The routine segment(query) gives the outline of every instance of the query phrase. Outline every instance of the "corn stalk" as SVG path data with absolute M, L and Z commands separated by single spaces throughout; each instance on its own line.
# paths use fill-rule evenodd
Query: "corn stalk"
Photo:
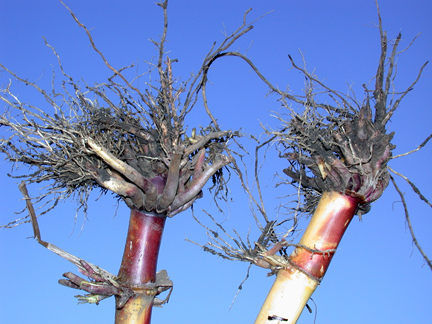
M 11 222 L 6 227 L 12 227 L 32 220 L 34 227 L 36 222 L 31 200 L 36 203 L 50 197 L 45 213 L 54 208 L 60 200 L 73 196 L 77 197 L 81 208 L 87 211 L 87 201 L 92 189 L 101 189 L 103 193 L 111 191 L 131 209 L 130 218 L 124 253 L 119 273 L 115 276 L 40 239 L 40 232 L 35 230 L 35 236 L 42 245 L 77 265 L 80 272 L 91 279 L 86 280 L 68 271 L 59 282 L 64 286 L 85 291 L 89 294 L 77 296 L 80 302 L 97 303 L 110 296 L 116 297 L 116 323 L 150 324 L 152 306 L 163 304 L 155 296 L 173 287 L 165 270 L 156 272 L 159 249 L 166 220 L 188 209 L 195 201 L 203 196 L 203 189 L 210 178 L 214 184 L 212 188 L 216 199 L 225 192 L 224 168 L 233 161 L 226 153 L 228 142 L 239 133 L 235 131 L 221 130 L 210 113 L 213 124 L 199 129 L 193 126 L 187 134 L 186 117 L 196 103 L 207 80 L 204 73 L 215 56 L 231 47 L 235 41 L 253 28 L 246 20 L 246 11 L 241 27 L 227 36 L 220 45 L 213 44 L 197 73 L 184 83 L 177 83 L 173 71 L 177 60 L 171 60 L 166 54 L 165 44 L 168 30 L 167 1 L 156 4 L 162 8 L 164 20 L 162 38 L 153 42 L 158 51 L 157 62 L 150 65 L 149 72 L 137 77 L 131 82 L 125 75 L 125 71 L 133 66 L 114 68 L 96 45 L 89 30 L 67 6 L 63 4 L 79 27 L 83 28 L 92 47 L 113 74 L 105 83 L 93 85 L 82 84 L 66 73 L 59 56 L 52 46 L 48 44 L 58 61 L 63 78 L 60 88 L 46 91 L 33 82 L 19 76 L 5 66 L 0 66 L 15 81 L 24 83 L 42 96 L 46 105 L 39 107 L 23 102 L 14 94 L 12 82 L 1 89 L 0 96 L 6 107 L 5 111 L 0 117 L 0 125 L 10 132 L 10 137 L 0 140 L 0 150 L 9 162 L 30 167 L 33 172 L 18 177 L 25 179 L 20 188 L 27 184 L 47 182 L 47 191 L 32 199 L 23 190 L 30 216 Z M 146 74 L 156 74 L 157 84 L 144 81 L 141 87 L 137 85 Z
M 264 77 L 250 59 L 237 52 L 222 53 L 217 57 L 236 56 L 244 60 L 270 88 L 272 93 L 278 94 L 283 107 L 290 113 L 290 119 L 277 115 L 282 125 L 280 130 L 265 129 L 270 140 L 259 145 L 256 150 L 271 143 L 276 143 L 280 156 L 288 161 L 289 167 L 282 171 L 290 178 L 289 183 L 297 187 L 299 204 L 293 211 L 294 226 L 283 234 L 276 233 L 276 227 L 288 221 L 271 221 L 265 209 L 258 178 L 258 153 L 256 157 L 254 183 L 260 198 L 255 199 L 240 170 L 236 165 L 243 186 L 249 194 L 254 207 L 264 216 L 265 224 L 258 223 L 262 233 L 253 246 L 246 240 L 231 236 L 219 223 L 214 222 L 236 244 L 232 244 L 204 225 L 211 240 L 203 246 L 206 251 L 230 260 L 241 260 L 268 269 L 277 276 L 254 324 L 296 323 L 313 292 L 323 279 L 345 232 L 354 215 L 362 215 L 370 211 L 372 203 L 380 198 L 390 181 L 388 163 L 392 158 L 392 150 L 396 147 L 391 143 L 394 133 L 387 132 L 386 126 L 404 97 L 413 89 L 427 63 L 421 66 L 417 77 L 406 90 L 397 93 L 393 87 L 396 71 L 396 60 L 402 35 L 398 35 L 391 46 L 383 29 L 379 9 L 377 4 L 381 51 L 373 86 L 363 84 L 365 100 L 359 102 L 354 94 L 350 95 L 329 88 L 312 73 L 300 66 L 289 56 L 293 68 L 306 78 L 304 95 L 294 95 L 290 92 L 285 92 L 274 86 Z M 300 214 L 313 214 L 300 242 L 295 244 L 287 240 L 297 229 L 297 219 Z M 295 247 L 291 254 L 287 254 L 287 247 Z M 300 106 L 300 113 L 292 105 Z M 431 267 L 430 260 L 424 257 Z

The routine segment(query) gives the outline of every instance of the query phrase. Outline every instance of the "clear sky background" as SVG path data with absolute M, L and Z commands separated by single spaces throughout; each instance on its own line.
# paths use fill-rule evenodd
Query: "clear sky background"
M 274 1 L 175 1 L 169 2 L 169 26 L 167 47 L 171 57 L 179 60 L 174 69 L 175 75 L 183 80 L 200 67 L 202 60 L 214 41 L 220 42 L 224 39 L 223 31 L 231 32 L 241 24 L 245 10 L 253 8 L 248 19 L 253 20 L 270 11 L 233 49 L 247 54 L 269 80 L 283 88 L 288 85 L 296 94 L 301 92 L 305 78 L 291 69 L 287 53 L 300 63 L 299 49 L 304 54 L 308 69 L 313 70 L 329 87 L 345 92 L 350 84 L 362 99 L 361 84 L 366 83 L 375 75 L 380 49 L 375 1 Z M 333 323 L 431 323 L 430 306 L 432 302 L 432 273 L 413 246 L 399 197 L 390 185 L 382 198 L 373 204 L 371 212 L 360 223 L 356 217 L 345 236 L 324 280 L 313 296 L 318 308 L 316 324 Z M 198 246 L 185 241 L 186 237 L 201 243 L 207 242 L 205 232 L 193 219 L 189 210 L 167 221 L 158 265 L 158 269 L 167 269 L 175 287 L 170 302 L 162 309 L 153 309 L 153 323 L 253 323 L 275 277 L 266 277 L 267 270 L 254 268 L 231 309 L 230 305 L 247 271 L 247 263 L 225 261 L 203 252 Z M 0 231 L 0 323 L 113 323 L 114 299 L 107 299 L 99 305 L 77 305 L 74 296 L 79 292 L 56 284 L 63 272 L 76 271 L 76 267 L 45 249 L 33 240 L 31 225 L 25 224 L 16 228 Z M 84 31 L 77 26 L 66 9 L 57 1 L 17 1 L 1 1 L 0 8 L 0 62 L 22 77 L 49 90 L 53 66 L 58 71 L 56 58 L 44 44 L 42 36 L 58 51 L 66 72 L 91 84 L 104 81 L 111 74 L 90 46 Z M 114 67 L 119 68 L 137 61 L 142 72 L 146 69 L 145 61 L 155 58 L 157 53 L 149 38 L 157 40 L 162 30 L 162 10 L 151 1 L 80 1 L 65 1 L 84 24 L 91 29 L 96 44 Z M 40 219 L 42 239 L 117 274 L 123 251 L 128 222 L 128 210 L 122 204 L 116 212 L 115 198 L 109 195 L 91 203 L 87 221 L 80 212 L 75 220 L 76 203 L 67 201 Z M 277 121 L 270 116 L 272 111 L 281 111 L 275 95 L 266 97 L 267 89 L 243 62 L 235 58 L 226 58 L 218 62 L 210 73 L 209 104 L 224 129 L 240 129 L 258 136 L 262 131 L 258 123 L 278 127 Z M 422 33 L 409 50 L 398 56 L 398 76 L 394 86 L 403 92 L 415 78 L 421 65 L 432 58 L 432 2 L 415 0 L 381 0 L 380 4 L 384 27 L 390 40 L 402 31 L 402 50 L 418 33 Z M 430 100 L 432 81 L 432 66 L 427 66 L 420 81 L 404 100 L 390 123 L 390 130 L 396 131 L 394 155 L 414 149 L 431 133 L 432 115 Z M 201 210 L 206 209 L 229 229 L 235 228 L 244 235 L 251 226 L 251 241 L 258 237 L 247 199 L 234 180 L 230 191 L 234 202 L 224 206 L 225 214 L 218 213 L 208 193 L 194 205 L 195 215 L 207 224 L 212 224 Z M 390 162 L 391 166 L 412 179 L 427 197 L 431 199 L 431 148 L 430 144 L 419 152 Z M 288 199 L 279 198 L 293 193 L 293 188 L 284 185 L 275 189 L 274 175 L 287 165 L 271 150 L 261 175 L 268 213 L 277 217 L 277 206 Z M 426 252 L 432 257 L 432 210 L 418 199 L 400 179 L 400 185 L 406 196 L 417 237 Z M 12 166 L 0 162 L 0 223 L 4 224 L 18 217 L 13 213 L 25 207 L 17 186 L 19 180 L 6 177 Z M 44 109 L 46 103 L 26 86 L 15 88 L 21 100 L 33 103 Z M 190 127 L 209 124 L 200 102 L 188 120 Z M 304 311 L 299 323 L 314 324 L 315 307 L 313 314 Z M 2 87 L 10 81 L 4 72 L 0 77 Z M 30 196 L 36 196 L 39 186 L 30 186 Z

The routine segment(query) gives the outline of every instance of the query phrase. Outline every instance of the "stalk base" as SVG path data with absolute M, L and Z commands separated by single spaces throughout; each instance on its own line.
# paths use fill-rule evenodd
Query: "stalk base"
M 296 322 L 303 310 L 305 305 L 318 285 L 317 281 L 312 279 L 297 269 L 292 268 L 280 270 L 278 273 L 275 281 L 265 301 L 255 322 L 257 324 L 296 323 Z

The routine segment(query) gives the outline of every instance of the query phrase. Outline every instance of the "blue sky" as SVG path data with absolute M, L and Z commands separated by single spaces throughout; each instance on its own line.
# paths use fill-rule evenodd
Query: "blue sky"
M 303 76 L 290 69 L 287 53 L 301 63 L 300 49 L 306 60 L 308 69 L 313 70 L 330 87 L 346 92 L 350 84 L 362 99 L 361 84 L 366 83 L 375 75 L 380 50 L 375 1 L 246 1 L 170 1 L 169 6 L 168 48 L 170 57 L 179 59 L 173 72 L 184 81 L 197 70 L 213 42 L 223 40 L 223 30 L 232 31 L 241 24 L 245 10 L 253 7 L 248 19 L 253 20 L 270 11 L 233 49 L 247 54 L 271 82 L 299 93 L 303 86 Z M 373 204 L 371 212 L 360 222 L 355 218 L 346 234 L 324 280 L 313 296 L 318 308 L 317 323 L 430 323 L 432 273 L 413 246 L 405 221 L 400 199 L 390 185 L 382 198 Z M 168 305 L 153 311 L 153 323 L 252 323 L 273 281 L 263 269 L 254 268 L 230 311 L 230 306 L 239 285 L 246 275 L 247 264 L 220 260 L 183 239 L 206 243 L 205 231 L 192 219 L 190 210 L 168 220 L 161 249 L 158 269 L 166 269 L 174 282 L 174 292 Z M 99 305 L 76 305 L 75 291 L 58 285 L 57 281 L 65 271 L 76 271 L 76 267 L 48 251 L 31 239 L 31 226 L 26 224 L 16 228 L 0 231 L 0 306 L 2 323 L 108 323 L 113 321 L 114 300 L 105 300 Z M 66 9 L 58 1 L 3 1 L 0 5 L 0 62 L 19 75 L 49 89 L 53 67 L 58 62 L 42 40 L 43 35 L 60 55 L 66 72 L 89 83 L 102 82 L 111 75 L 98 56 L 90 47 L 84 32 L 77 26 Z M 162 11 L 151 1 L 79 1 L 65 2 L 92 32 L 96 44 L 112 65 L 119 68 L 137 61 L 142 71 L 157 54 L 149 39 L 158 39 L 162 29 Z M 41 238 L 116 274 L 120 264 L 128 222 L 128 209 L 121 204 L 116 214 L 115 198 L 109 195 L 91 203 L 87 222 L 80 212 L 75 222 L 76 203 L 67 201 L 40 219 Z M 257 135 L 263 132 L 258 123 L 278 127 L 277 121 L 270 116 L 272 111 L 282 112 L 275 96 L 266 97 L 267 89 L 243 62 L 234 58 L 226 58 L 215 64 L 209 76 L 209 104 L 224 129 L 239 129 Z M 396 89 L 403 90 L 414 80 L 422 64 L 432 58 L 432 27 L 430 17 L 432 5 L 429 1 L 388 1 L 380 1 L 383 24 L 391 40 L 401 30 L 403 37 L 402 50 L 418 33 L 422 33 L 410 49 L 399 56 Z M 432 71 L 430 66 L 425 69 L 421 80 L 406 97 L 393 117 L 389 129 L 396 132 L 393 143 L 397 145 L 394 155 L 412 150 L 431 133 L 432 113 L 429 97 L 432 84 Z M 234 180 L 230 191 L 234 202 L 224 206 L 225 213 L 219 215 L 208 193 L 194 205 L 195 215 L 210 226 L 202 208 L 210 212 L 229 229 L 234 228 L 245 235 L 251 225 L 252 241 L 256 232 L 247 199 Z M 391 167 L 411 178 L 428 198 L 432 199 L 430 162 L 432 157 L 430 145 L 410 156 L 391 161 Z M 406 196 L 417 237 L 426 252 L 432 257 L 432 221 L 430 208 L 420 201 L 400 179 L 400 185 Z M 274 174 L 281 171 L 286 164 L 270 152 L 261 174 L 267 209 L 277 216 L 277 206 L 284 202 L 283 196 L 294 193 L 292 187 L 282 186 L 274 189 Z M 6 177 L 12 167 L 1 161 L 0 223 L 4 224 L 16 218 L 14 213 L 24 207 L 17 185 L 18 180 Z M 16 90 L 20 99 L 44 107 L 44 102 L 27 88 L 18 86 Z M 199 103 L 189 119 L 190 127 L 209 124 Z M 313 323 L 315 314 L 305 312 L 298 323 Z M 9 76 L 1 74 L 0 85 L 8 84 Z M 30 195 L 34 196 L 40 187 L 31 186 Z

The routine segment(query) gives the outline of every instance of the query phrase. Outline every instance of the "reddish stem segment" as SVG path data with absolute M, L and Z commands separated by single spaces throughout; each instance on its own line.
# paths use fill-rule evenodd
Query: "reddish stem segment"
M 116 324 L 149 324 L 150 320 L 154 294 L 145 289 L 143 285 L 156 281 L 156 269 L 159 250 L 166 218 L 166 215 L 153 213 L 132 209 L 125 249 L 118 277 L 118 281 L 135 291 L 135 296 L 131 297 L 124 307 L 116 310 Z
M 302 270 L 319 280 L 323 278 L 328 268 L 332 258 L 341 240 L 357 209 L 360 199 L 355 198 L 334 192 L 325 192 L 322 196 L 315 212 L 300 242 L 300 244 L 309 248 L 310 250 L 300 247 L 296 248 L 290 257 L 290 262 Z M 316 250 L 323 251 L 317 253 Z
M 346 230 L 354 215 L 361 200 L 335 192 L 325 191 L 322 196 L 311 220 L 302 238 L 298 247 L 294 250 L 289 258 L 290 265 L 280 270 L 254 324 L 275 324 L 281 322 L 289 324 L 296 323 L 307 302 L 326 272 L 333 256 Z

